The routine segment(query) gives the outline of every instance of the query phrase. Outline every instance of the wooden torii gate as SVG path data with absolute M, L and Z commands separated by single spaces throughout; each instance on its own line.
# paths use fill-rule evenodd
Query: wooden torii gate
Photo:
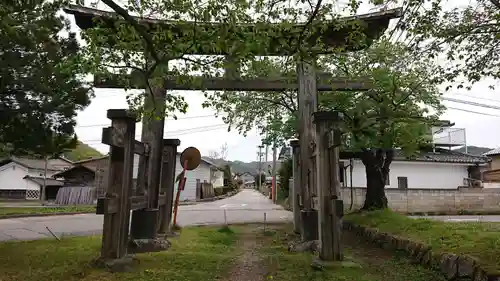
M 311 196 L 317 193 L 316 183 L 318 183 L 315 161 L 319 154 L 316 150 L 316 128 L 312 116 L 317 110 L 317 91 L 356 91 L 369 90 L 372 84 L 365 79 L 350 79 L 317 75 L 314 62 L 298 61 L 296 77 L 266 78 L 258 78 L 250 79 L 239 76 L 237 71 L 226 69 L 226 78 L 208 77 L 164 77 L 163 86 L 155 86 L 150 93 L 161 101 L 167 90 L 216 90 L 239 91 L 265 91 L 298 90 L 300 151 L 299 181 L 301 185 L 295 185 L 300 189 L 301 229 L 302 239 L 307 242 L 318 238 L 318 211 L 313 209 Z M 319 24 L 315 31 L 301 42 L 306 47 L 316 45 L 318 40 L 322 43 L 323 49 L 315 54 L 324 54 L 336 52 L 340 47 L 346 51 L 356 51 L 367 47 L 387 29 L 390 20 L 401 16 L 401 8 L 340 19 L 345 24 L 339 28 L 339 20 Z M 257 29 L 268 35 L 263 43 L 252 47 L 251 53 L 257 56 L 293 56 L 297 50 L 296 46 L 283 46 L 282 41 L 298 42 L 298 33 L 281 32 L 279 24 L 258 25 L 242 24 L 233 27 L 252 36 Z M 115 28 L 120 24 L 129 24 L 114 13 L 73 5 L 63 10 L 67 13 L 74 15 L 76 23 L 81 29 L 100 27 L 109 38 L 108 47 L 112 47 L 117 38 Z M 174 40 L 184 37 L 183 29 L 194 24 L 187 22 L 176 22 L 134 17 L 142 25 L 158 30 L 170 31 Z M 202 44 L 195 44 L 183 54 L 210 55 L 225 55 L 228 61 L 238 60 L 231 57 L 231 50 L 243 47 L 244 42 L 233 42 L 214 49 L 208 48 Z M 161 149 L 158 137 L 163 135 L 163 120 L 146 120 L 145 124 L 150 124 L 143 133 L 143 139 L 150 147 L 151 154 L 156 155 Z M 204 28 L 196 33 L 200 38 L 227 36 L 221 23 L 199 23 Z M 115 77 L 95 77 L 95 86 L 105 88 L 124 88 L 118 81 L 124 81 Z M 349 44 L 347 38 L 354 26 L 366 35 L 364 44 Z M 159 183 L 154 179 L 160 176 L 148 174 L 148 197 L 158 193 Z M 128 78 L 134 88 L 144 88 L 145 84 L 132 76 Z M 159 171 L 159 161 L 149 160 L 149 171 Z M 331 171 L 330 167 L 323 167 L 327 163 L 323 161 L 316 164 L 321 166 L 319 171 Z M 335 193 L 329 185 L 320 187 L 330 194 Z M 144 134 L 156 136 L 156 140 L 151 138 L 145 139 Z M 297 24 L 294 28 L 302 29 L 305 24 Z M 321 228 L 328 227 L 320 223 Z M 172 42 L 166 41 L 166 45 Z

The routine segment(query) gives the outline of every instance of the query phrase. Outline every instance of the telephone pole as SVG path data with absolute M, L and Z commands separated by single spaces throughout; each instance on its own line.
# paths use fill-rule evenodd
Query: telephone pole
M 258 180 L 257 187 L 258 185 L 258 190 L 261 191 L 261 185 L 262 179 L 261 181 L 262 173 L 262 157 L 263 155 L 262 150 L 264 146 L 263 145 L 259 145 L 258 148 L 259 148 L 258 155 L 259 162 L 258 167 Z
M 277 171 L 276 167 L 277 157 L 277 149 L 276 142 L 274 142 L 273 145 L 273 153 L 272 172 L 272 201 L 275 203 L 277 199 L 277 186 L 276 175 Z

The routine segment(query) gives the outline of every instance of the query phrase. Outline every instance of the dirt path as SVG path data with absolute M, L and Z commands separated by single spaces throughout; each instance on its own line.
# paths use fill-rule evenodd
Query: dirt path
M 236 247 L 238 247 L 242 252 L 234 266 L 230 271 L 227 277 L 222 280 L 225 281 L 264 281 L 264 272 L 262 267 L 262 263 L 258 254 L 258 251 L 261 245 L 257 239 L 257 234 L 255 229 L 245 228 L 243 233 L 241 235 Z

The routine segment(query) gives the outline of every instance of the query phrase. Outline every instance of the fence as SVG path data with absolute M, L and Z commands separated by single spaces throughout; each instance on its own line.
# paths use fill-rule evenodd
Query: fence
M 58 191 L 57 196 L 55 202 L 56 204 L 65 205 L 90 205 L 94 203 L 97 198 L 96 193 L 96 188 L 92 186 L 67 186 L 61 187 Z
M 388 199 L 388 205 L 392 210 L 402 212 L 448 212 L 469 211 L 473 212 L 490 211 L 500 211 L 500 188 L 460 188 L 456 189 L 408 189 L 404 190 L 398 189 L 386 189 L 385 192 Z M 366 193 L 366 188 L 353 188 L 353 209 L 359 209 L 363 205 Z M 343 188 L 341 194 L 344 201 L 344 207 L 349 208 L 351 201 L 351 190 L 348 188 Z

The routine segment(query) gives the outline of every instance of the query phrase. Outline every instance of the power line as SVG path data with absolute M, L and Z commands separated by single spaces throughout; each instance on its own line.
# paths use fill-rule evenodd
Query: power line
M 452 107 L 447 107 L 448 109 L 462 111 L 476 114 L 480 115 L 496 117 L 500 117 L 500 115 L 499 115 L 484 113 L 476 111 L 475 111 L 464 109 Z
M 182 135 L 204 132 L 213 130 L 217 130 L 227 128 L 227 124 L 218 124 L 214 125 L 201 127 L 197 127 L 188 129 L 180 130 L 169 131 L 165 131 L 164 134 L 175 134 L 175 136 Z M 103 140 L 99 139 L 91 139 L 89 140 L 80 140 L 83 142 L 88 143 L 95 142 L 99 142 L 99 143 Z M 140 137 L 140 132 L 137 133 L 136 137 Z
M 201 118 L 211 117 L 215 117 L 215 115 L 214 114 L 210 115 L 206 115 L 194 116 L 180 117 L 176 119 L 172 118 L 167 118 L 166 120 L 176 121 L 177 120 L 183 120 Z M 101 127 L 105 127 L 110 126 L 110 123 L 105 123 L 107 124 L 100 124 L 84 125 L 80 125 L 74 126 L 77 128 L 84 128 Z
M 443 97 L 440 98 L 443 100 L 448 101 L 465 104 L 480 107 L 494 109 L 500 110 L 500 106 L 491 105 L 485 104 L 469 101 L 467 101 L 459 99 Z
M 482 100 L 495 102 L 500 103 L 500 100 L 496 99 L 494 99 L 482 97 L 473 96 L 464 94 L 455 93 L 451 95 L 455 96 L 456 96 L 456 95 L 470 98 Z

